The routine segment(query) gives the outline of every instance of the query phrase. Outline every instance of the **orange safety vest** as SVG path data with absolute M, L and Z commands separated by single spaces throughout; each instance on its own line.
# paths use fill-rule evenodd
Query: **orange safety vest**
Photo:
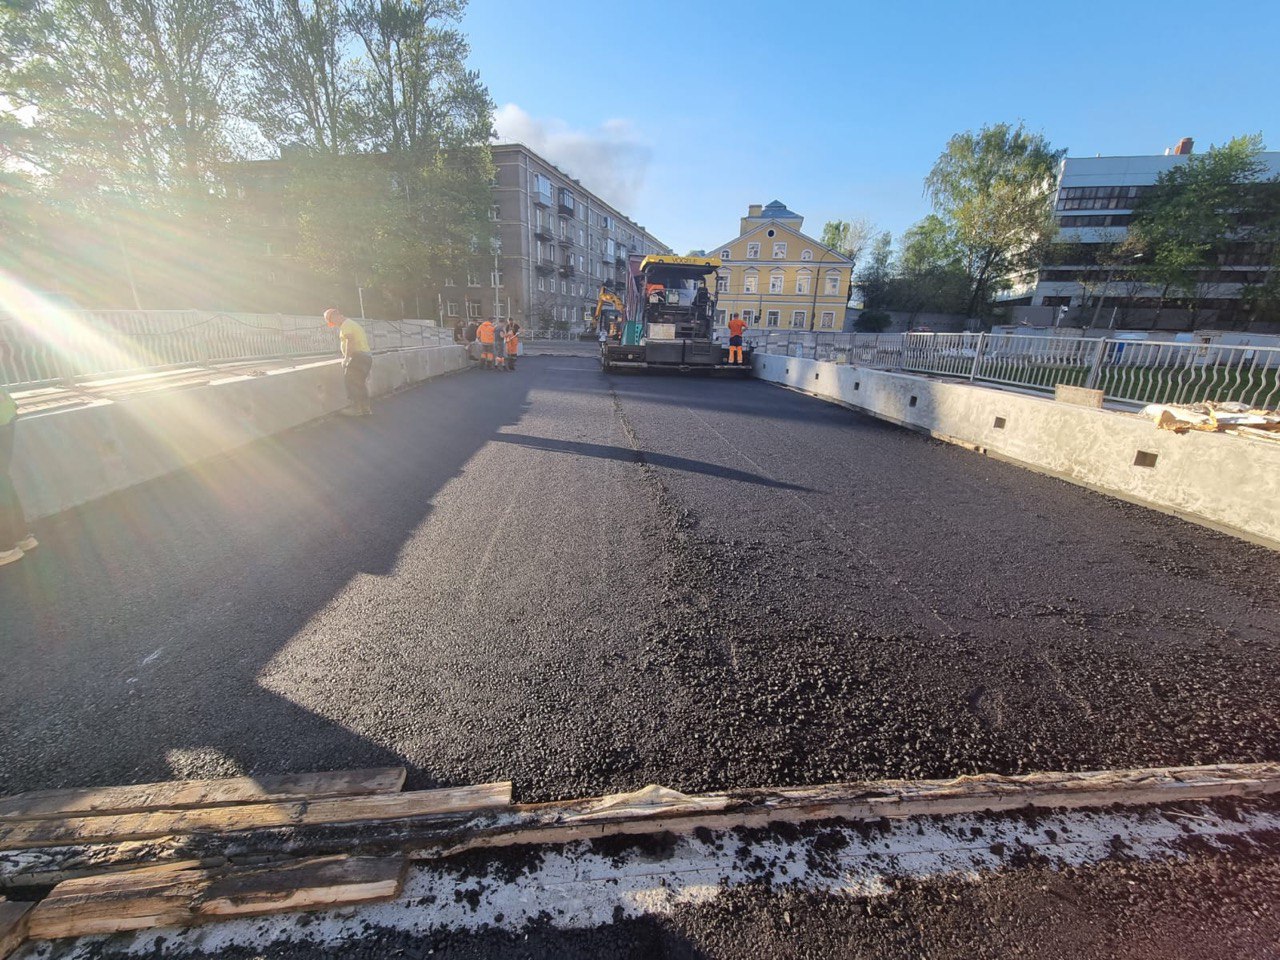
M 509 333 L 505 338 L 506 351 L 509 356 L 513 356 L 517 353 L 519 341 L 517 334 Z
M 738 317 L 735 317 L 728 322 L 728 326 L 731 336 L 741 336 L 747 327 L 746 323 Z
M 492 345 L 495 341 L 495 330 L 494 326 L 491 322 L 486 320 L 477 328 L 477 337 L 481 343 Z

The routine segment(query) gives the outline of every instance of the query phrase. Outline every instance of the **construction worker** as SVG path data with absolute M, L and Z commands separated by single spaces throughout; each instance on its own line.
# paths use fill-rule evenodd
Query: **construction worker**
M 519 324 L 513 321 L 507 326 L 505 334 L 506 367 L 507 371 L 514 371 L 519 349 Z
M 747 327 L 746 322 L 742 320 L 738 314 L 733 313 L 728 323 L 730 338 L 728 352 L 728 360 L 730 364 L 736 363 L 740 364 L 744 363 L 743 348 L 743 335 Z
M 336 307 L 325 310 L 324 318 L 327 324 L 338 331 L 343 362 L 344 380 L 350 405 L 338 412 L 346 416 L 372 416 L 367 384 L 372 367 L 372 356 L 367 336 L 362 326 L 343 315 Z
M 27 529 L 23 508 L 10 475 L 10 466 L 12 462 L 16 428 L 17 404 L 1 384 L 0 387 L 0 566 L 19 560 L 38 546 L 37 540 Z M 0 360 L 7 359 L 8 343 L 0 339 Z
M 492 321 L 494 325 L 494 365 L 495 369 L 504 369 L 506 356 L 505 343 L 505 325 L 501 318 Z
M 486 319 L 477 327 L 477 339 L 481 346 L 481 361 L 484 366 L 490 367 L 494 366 L 494 358 L 495 327 L 491 319 Z

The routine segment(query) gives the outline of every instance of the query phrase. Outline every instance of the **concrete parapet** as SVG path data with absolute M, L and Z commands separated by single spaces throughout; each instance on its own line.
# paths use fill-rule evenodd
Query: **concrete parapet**
M 118 401 L 100 401 L 89 406 L 21 417 L 16 436 L 14 478 L 30 520 L 47 516 L 230 451 L 243 445 L 336 412 L 347 404 L 340 361 L 328 360 L 258 376 L 243 376 L 213 384 L 149 393 Z M 375 397 L 468 365 L 462 347 L 444 346 L 398 351 L 375 356 L 369 389 Z
M 1001 389 L 800 358 L 758 354 L 753 359 L 755 376 L 827 399 L 905 427 L 1043 472 L 1118 498 L 1167 512 L 1280 550 L 1280 442 L 1205 432 L 1173 433 L 1136 414 L 1089 408 Z

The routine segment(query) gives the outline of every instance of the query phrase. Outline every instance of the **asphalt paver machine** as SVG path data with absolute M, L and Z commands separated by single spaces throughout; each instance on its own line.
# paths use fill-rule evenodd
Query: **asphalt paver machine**
M 750 371 L 749 353 L 744 365 L 726 363 L 727 349 L 713 338 L 716 298 L 716 277 L 722 261 L 714 257 L 651 256 L 631 259 L 624 300 L 625 322 L 606 331 L 601 341 L 602 364 L 606 370 L 653 370 L 687 372 L 734 372 L 745 374 Z

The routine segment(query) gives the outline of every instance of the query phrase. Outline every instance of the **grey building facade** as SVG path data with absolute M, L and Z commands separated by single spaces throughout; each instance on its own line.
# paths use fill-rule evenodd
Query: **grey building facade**
M 447 322 L 467 315 L 513 317 L 529 331 L 552 329 L 580 331 L 588 324 L 601 286 L 620 292 L 625 280 L 629 255 L 668 254 L 670 248 L 569 175 L 522 144 L 496 144 L 492 149 L 496 173 L 491 216 L 496 223 L 499 243 L 494 255 L 495 267 L 481 290 L 482 277 L 467 277 L 467 287 L 447 286 L 443 294 Z

